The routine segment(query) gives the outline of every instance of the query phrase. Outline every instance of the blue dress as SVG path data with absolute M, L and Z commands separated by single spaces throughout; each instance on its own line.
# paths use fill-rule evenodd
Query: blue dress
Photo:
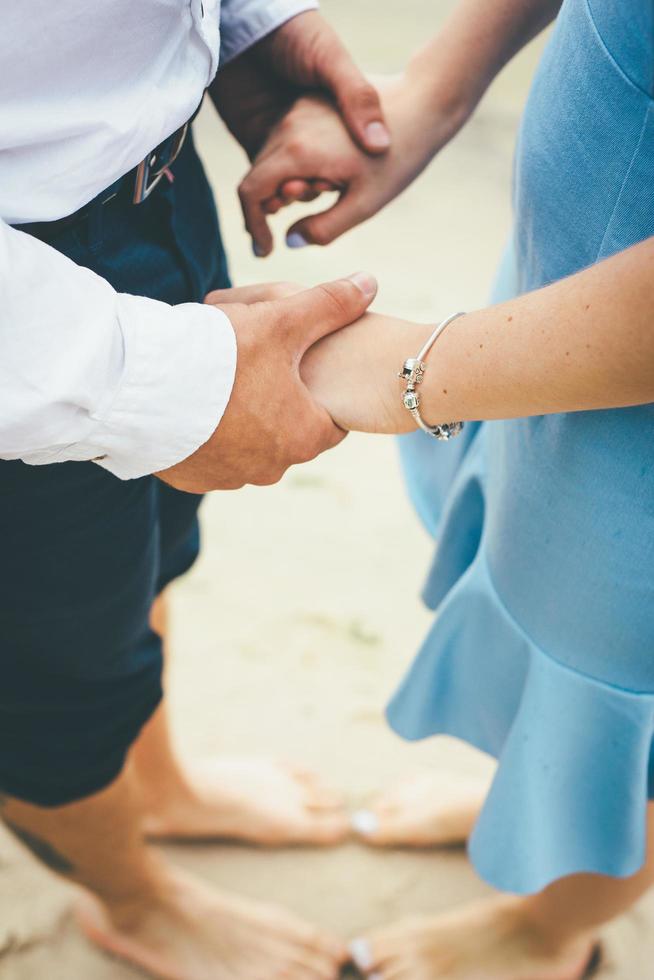
M 568 414 L 468 425 L 460 438 L 443 445 L 418 432 L 400 440 L 411 499 L 439 544 L 423 595 L 437 614 L 432 628 L 387 712 L 391 726 L 406 739 L 419 739 L 439 733 L 454 735 L 497 757 L 499 764 L 491 790 L 470 842 L 471 860 L 484 880 L 505 891 L 530 894 L 563 876 L 581 871 L 630 876 L 644 861 L 646 805 L 654 793 L 654 406 Z M 515 229 L 498 277 L 495 300 L 506 299 L 564 277 L 654 234 L 654 3 L 649 0 L 565 0 L 533 84 L 519 136 L 514 179 Z

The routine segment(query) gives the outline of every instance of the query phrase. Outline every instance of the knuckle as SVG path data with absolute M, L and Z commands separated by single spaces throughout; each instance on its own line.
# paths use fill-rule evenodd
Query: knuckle
M 304 444 L 299 447 L 297 454 L 297 463 L 303 464 L 311 461 L 319 455 L 320 451 L 313 443 L 307 440 Z
M 304 463 L 309 462 L 314 459 L 333 444 L 332 433 L 332 424 L 327 424 L 319 423 L 306 430 L 297 445 L 297 461 Z
M 279 482 L 287 469 L 287 465 L 283 463 L 276 455 L 263 462 L 251 476 L 249 481 L 252 485 L 261 486 L 271 486 Z
M 299 136 L 293 136 L 286 142 L 286 149 L 288 153 L 296 162 L 302 159 L 305 155 L 306 147 L 304 140 Z
M 238 186 L 237 191 L 239 199 L 242 204 L 249 198 L 251 182 L 250 183 L 249 177 L 245 177 Z
M 379 108 L 380 102 L 378 93 L 374 86 L 367 82 L 361 84 L 356 90 L 353 96 L 353 104 L 360 110 L 371 110 Z
M 331 232 L 324 226 L 319 225 L 311 228 L 310 236 L 313 244 L 320 246 L 325 246 L 331 243 L 333 236 Z
M 326 299 L 334 314 L 339 317 L 349 317 L 351 313 L 350 305 L 347 298 L 344 283 L 332 283 L 328 284 L 322 284 L 316 287 L 323 295 Z
M 298 103 L 286 113 L 278 123 L 277 125 L 279 132 L 284 133 L 286 137 L 295 132 L 296 128 L 296 118 L 298 110 Z
M 232 476 L 232 477 L 225 478 L 221 481 L 219 489 L 228 491 L 231 490 L 237 490 L 241 489 L 246 485 L 247 481 L 246 477 L 240 476 L 236 477 Z
M 301 288 L 292 282 L 282 281 L 274 284 L 271 288 L 270 298 L 278 300 L 280 299 L 284 299 L 295 294 L 295 293 Z
M 314 458 L 315 455 L 314 442 L 310 428 L 305 427 L 295 432 L 292 441 L 288 447 L 288 453 L 290 458 L 289 463 L 293 465 L 305 463 Z

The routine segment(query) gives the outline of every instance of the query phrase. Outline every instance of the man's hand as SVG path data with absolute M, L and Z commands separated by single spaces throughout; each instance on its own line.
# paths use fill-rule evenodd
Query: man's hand
M 270 67 L 276 75 L 298 87 L 304 93 L 308 88 L 323 91 L 332 97 L 352 137 L 364 151 L 373 154 L 384 153 L 390 147 L 390 135 L 386 126 L 378 92 L 355 64 L 347 50 L 336 33 L 317 11 L 308 11 L 291 19 L 261 41 L 256 47 L 255 52 L 262 63 Z
M 275 127 L 239 188 L 242 207 L 257 253 L 268 254 L 273 244 L 267 217 L 296 200 L 314 200 L 319 191 L 337 190 L 339 198 L 328 209 L 297 221 L 288 231 L 287 244 L 294 249 L 308 244 L 325 245 L 376 213 L 405 189 L 458 130 L 467 116 L 446 84 L 437 85 L 423 73 L 408 71 L 403 75 L 377 80 L 384 108 L 393 134 L 393 145 L 386 155 L 374 157 L 366 154 L 355 144 L 334 107 L 326 97 L 313 95 L 300 98 Z
M 375 296 L 377 287 L 375 280 L 367 274 L 359 273 L 352 277 L 288 295 L 290 290 L 283 286 L 221 291 L 206 297 L 228 315 L 236 333 L 238 349 L 238 362 L 233 391 L 223 418 L 211 438 L 186 460 L 155 475 L 181 490 L 199 493 L 217 489 L 235 489 L 247 484 L 267 485 L 277 482 L 291 465 L 309 460 L 340 442 L 346 434 L 334 424 L 327 412 L 314 401 L 301 379 L 299 367 L 305 351 L 319 339 L 353 322 L 363 315 Z
M 321 91 L 337 106 L 345 125 L 355 142 L 366 154 L 381 155 L 390 147 L 390 137 L 377 91 L 359 70 L 335 32 L 316 11 L 308 11 L 290 20 L 221 69 L 210 87 L 210 95 L 225 123 L 251 159 L 258 154 L 273 128 L 301 95 L 309 91 Z M 315 188 L 308 182 L 294 188 L 296 197 L 310 200 L 327 187 L 322 185 Z M 257 254 L 268 254 L 261 246 L 258 242 Z

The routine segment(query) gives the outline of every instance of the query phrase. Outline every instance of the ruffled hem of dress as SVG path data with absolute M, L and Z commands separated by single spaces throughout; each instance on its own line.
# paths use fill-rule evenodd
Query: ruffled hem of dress
M 654 696 L 619 689 L 570 669 L 536 646 L 506 610 L 492 582 L 482 539 L 474 559 L 440 602 L 437 618 L 417 658 L 386 711 L 391 728 L 410 741 L 442 733 L 458 737 L 499 760 L 492 787 L 469 844 L 470 859 L 482 878 L 498 889 L 518 894 L 535 893 L 555 880 L 574 873 L 591 872 L 620 877 L 633 875 L 644 863 L 646 842 L 646 808 L 649 796 L 648 775 L 654 730 Z

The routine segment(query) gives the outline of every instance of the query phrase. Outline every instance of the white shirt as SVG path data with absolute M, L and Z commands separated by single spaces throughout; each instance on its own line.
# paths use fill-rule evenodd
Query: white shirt
M 221 62 L 231 59 L 291 17 L 316 5 L 314 0 L 222 0 L 193 0 L 25 0 L 4 5 L 0 35 L 0 457 L 34 463 L 94 459 L 123 480 L 163 469 L 187 457 L 213 433 L 229 400 L 236 367 L 236 341 L 229 319 L 220 311 L 192 303 L 175 306 L 117 292 L 103 279 L 10 224 L 53 220 L 75 212 L 132 167 L 191 116 Z

